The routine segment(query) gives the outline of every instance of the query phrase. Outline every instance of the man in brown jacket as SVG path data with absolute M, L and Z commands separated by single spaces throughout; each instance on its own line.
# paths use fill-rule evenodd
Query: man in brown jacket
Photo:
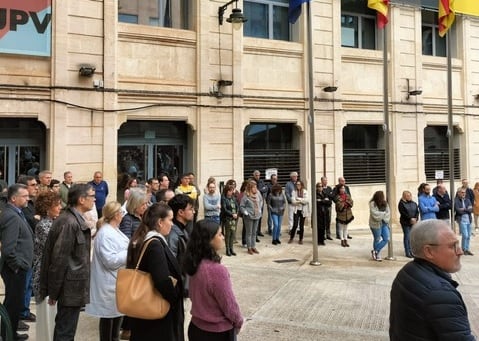
M 40 285 L 42 297 L 47 297 L 50 305 L 57 303 L 57 314 L 55 319 L 54 340 L 73 340 L 75 335 L 81 307 L 89 302 L 90 261 L 91 231 L 82 214 L 92 209 L 95 201 L 95 192 L 90 184 L 76 184 L 68 192 L 68 207 L 54 222 L 49 233 L 45 248 L 41 269 Z

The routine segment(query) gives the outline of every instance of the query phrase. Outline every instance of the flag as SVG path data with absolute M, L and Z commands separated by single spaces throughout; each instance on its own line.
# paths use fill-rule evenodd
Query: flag
M 289 0 L 288 19 L 288 21 L 292 24 L 294 24 L 297 20 L 301 14 L 301 9 L 302 3 L 309 2 L 311 1 L 309 0 Z
M 438 11 L 439 15 L 438 20 L 439 32 L 439 36 L 443 37 L 447 32 L 452 25 L 455 19 L 454 0 L 439 0 Z
M 388 12 L 389 0 L 368 0 L 368 7 L 372 9 L 377 11 L 377 24 L 378 28 L 384 28 L 388 22 Z

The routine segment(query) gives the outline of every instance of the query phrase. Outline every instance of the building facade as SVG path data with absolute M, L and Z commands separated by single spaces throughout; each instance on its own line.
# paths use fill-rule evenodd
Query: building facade
M 1 175 L 10 183 L 21 173 L 32 173 L 37 169 L 51 169 L 60 180 L 65 170 L 71 170 L 76 181 L 90 181 L 94 171 L 102 170 L 115 196 L 115 185 L 129 174 L 144 179 L 166 172 L 174 179 L 182 172 L 194 171 L 201 185 L 212 175 L 219 181 L 248 179 L 253 169 L 277 168 L 283 183 L 291 170 L 297 170 L 311 190 L 311 161 L 315 162 L 317 180 L 325 174 L 333 185 L 343 174 L 352 190 L 356 220 L 353 224 L 368 225 L 367 204 L 375 190 L 385 189 L 385 139 L 383 97 L 383 30 L 377 29 L 375 12 L 367 8 L 367 1 L 323 0 L 311 2 L 313 69 L 308 69 L 306 4 L 296 24 L 288 24 L 288 0 L 241 0 L 237 5 L 248 20 L 238 31 L 226 20 L 236 4 L 227 6 L 221 23 L 217 10 L 227 2 L 211 0 L 102 0 L 46 1 L 47 9 L 0 8 L 0 155 Z M 391 206 L 395 207 L 403 189 L 415 193 L 419 183 L 434 181 L 437 169 L 449 175 L 448 154 L 447 67 L 446 42 L 437 35 L 437 1 L 392 1 L 386 35 L 389 110 L 390 162 Z M 479 165 L 478 151 L 479 137 L 479 17 L 457 14 L 451 35 L 455 179 L 467 178 L 474 183 Z M 34 53 L 4 48 L 4 39 L 27 26 L 36 29 L 37 36 L 48 34 L 46 52 Z M 313 74 L 315 160 L 310 159 L 309 94 L 308 72 Z M 16 40 L 27 46 L 33 45 L 37 38 L 33 35 Z

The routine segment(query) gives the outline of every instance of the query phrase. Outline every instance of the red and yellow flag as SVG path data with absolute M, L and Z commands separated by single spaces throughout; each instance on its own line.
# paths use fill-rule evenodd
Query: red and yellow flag
M 439 36 L 443 37 L 447 32 L 454 22 L 455 16 L 454 4 L 455 0 L 439 0 L 438 10 L 438 16 Z
M 378 28 L 384 28 L 388 22 L 388 12 L 389 0 L 368 0 L 368 7 L 372 9 L 377 11 L 377 24 Z

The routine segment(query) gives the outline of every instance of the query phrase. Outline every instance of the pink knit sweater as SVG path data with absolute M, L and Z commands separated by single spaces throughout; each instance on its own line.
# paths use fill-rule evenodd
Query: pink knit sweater
M 207 260 L 203 260 L 200 265 L 195 275 L 190 278 L 189 287 L 189 293 L 192 303 L 191 314 L 194 325 L 203 330 L 211 332 L 223 332 L 234 328 L 239 330 L 243 323 L 243 319 L 233 291 L 229 273 L 224 265 Z

